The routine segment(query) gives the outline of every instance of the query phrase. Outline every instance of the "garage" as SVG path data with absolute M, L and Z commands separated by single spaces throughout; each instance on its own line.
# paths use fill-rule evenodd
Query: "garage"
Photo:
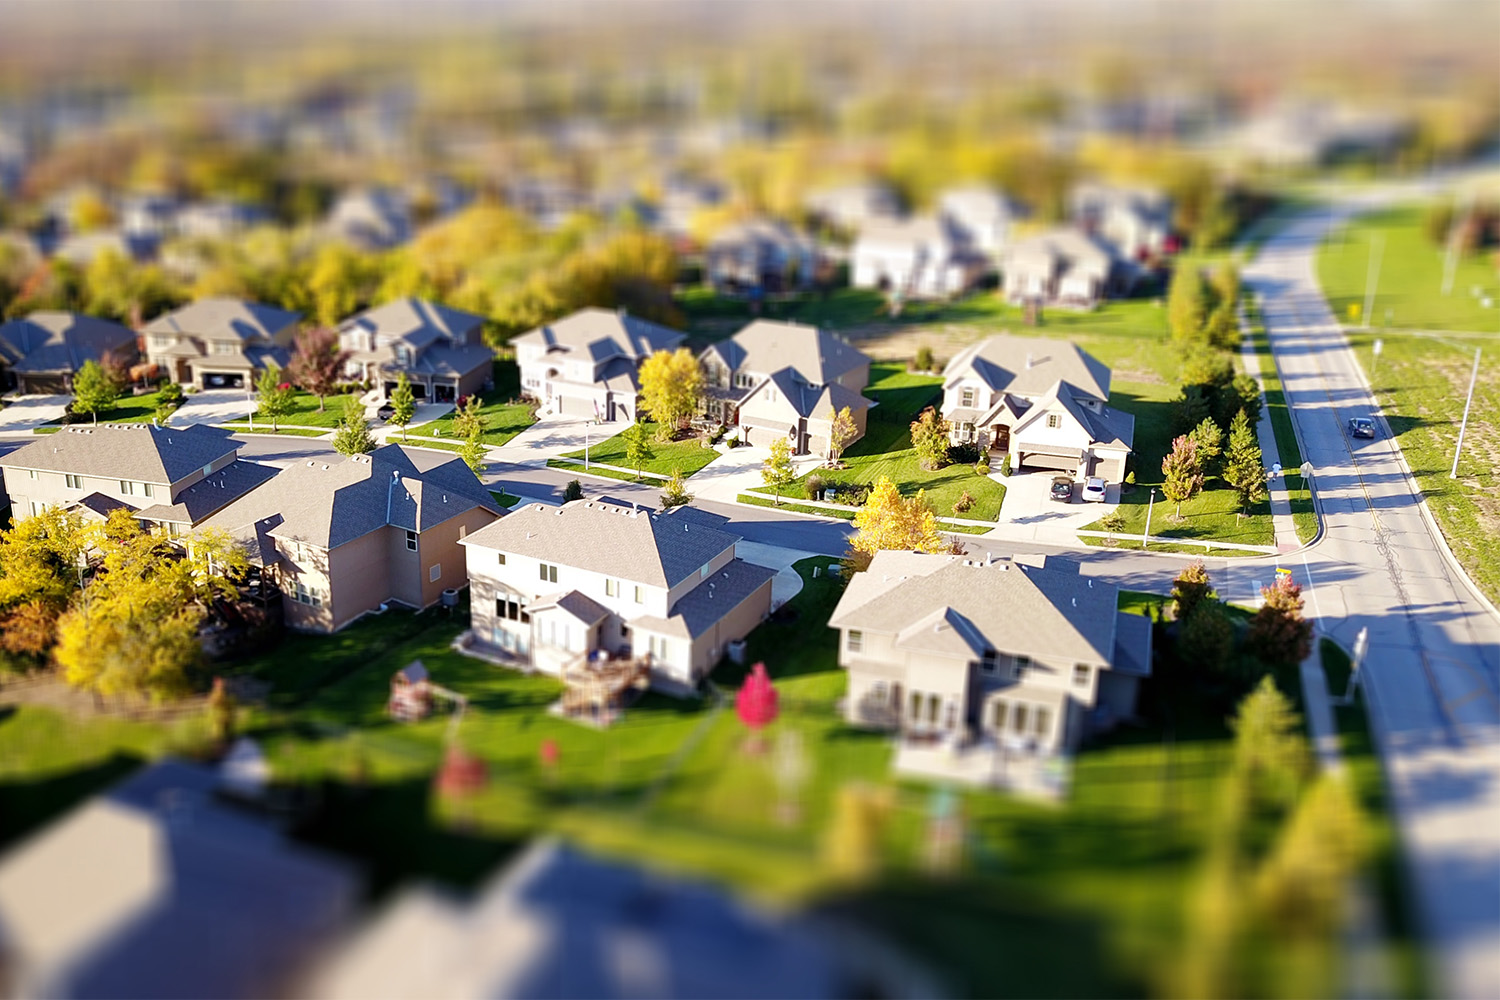
M 20 394 L 51 395 L 62 395 L 71 393 L 68 376 L 60 373 L 18 373 L 18 386 Z
M 245 376 L 243 372 L 201 372 L 201 379 L 203 389 L 242 389 L 245 385 Z
M 1055 450 L 1040 449 L 1036 450 L 1019 450 L 1018 467 L 1042 470 L 1059 471 L 1077 475 L 1082 463 L 1082 453 L 1077 450 Z

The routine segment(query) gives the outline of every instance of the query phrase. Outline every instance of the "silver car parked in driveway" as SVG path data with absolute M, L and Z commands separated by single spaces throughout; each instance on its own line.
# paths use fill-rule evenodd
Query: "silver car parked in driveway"
M 1106 498 L 1106 481 L 1099 477 L 1089 477 L 1085 482 L 1081 494 L 1082 500 L 1086 502 L 1104 502 Z

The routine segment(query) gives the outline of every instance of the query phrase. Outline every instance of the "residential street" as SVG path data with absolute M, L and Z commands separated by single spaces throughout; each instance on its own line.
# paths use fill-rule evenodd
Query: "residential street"
M 1309 563 L 1317 584 L 1308 602 L 1321 630 L 1351 648 L 1358 631 L 1368 627 L 1370 640 L 1364 678 L 1424 927 L 1431 943 L 1437 995 L 1492 998 L 1500 992 L 1500 679 L 1500 619 L 1445 556 L 1443 544 L 1356 364 L 1356 360 L 1317 286 L 1314 254 L 1324 235 L 1342 216 L 1325 212 L 1303 216 L 1271 240 L 1244 273 L 1246 285 L 1262 298 L 1270 339 L 1306 456 L 1315 468 L 1315 489 L 1328 526 Z M 1374 440 L 1350 441 L 1343 430 L 1350 416 L 1376 416 L 1379 432 Z

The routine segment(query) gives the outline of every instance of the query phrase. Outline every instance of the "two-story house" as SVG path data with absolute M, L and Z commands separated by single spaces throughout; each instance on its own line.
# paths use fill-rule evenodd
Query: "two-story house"
M 1114 247 L 1095 234 L 1076 227 L 1059 227 L 1011 244 L 1002 253 L 1002 295 L 1013 304 L 1035 303 L 1081 309 L 1093 309 L 1104 299 L 1127 295 L 1139 276 L 1139 269 L 1134 262 L 1120 257 Z
M 685 338 L 685 334 L 629 315 L 624 311 L 587 308 L 514 338 L 523 393 L 539 400 L 558 414 L 612 421 L 636 419 L 640 363 L 656 351 L 677 349 Z
M 754 218 L 732 224 L 715 233 L 705 246 L 705 280 L 721 295 L 755 297 L 801 291 L 811 286 L 819 264 L 819 255 L 816 243 L 804 233 L 778 219 Z
M 1139 679 L 1151 673 L 1151 623 L 1147 618 L 1118 611 L 1116 586 L 1079 574 L 1078 565 L 1053 559 L 971 560 L 951 555 L 885 551 L 877 553 L 866 571 L 853 575 L 828 624 L 839 632 L 839 663 L 850 676 L 844 712 L 850 724 L 900 733 L 903 745 L 949 747 L 959 768 L 999 752 L 1043 757 L 1073 751 L 1087 734 L 1133 716 Z M 966 751 L 970 761 L 956 759 Z
M 333 460 L 308 459 L 289 466 L 262 487 L 205 521 L 203 527 L 226 531 L 245 545 L 248 556 L 282 590 L 286 624 L 303 630 L 331 632 L 392 602 L 419 609 L 439 601 L 444 590 L 462 588 L 467 580 L 460 541 L 502 515 L 493 498 L 459 459 L 450 459 L 428 469 L 418 464 L 419 455 L 394 444 L 368 454 Z
M 1112 482 L 1122 482 L 1133 443 L 1134 416 L 1108 405 L 1111 370 L 1069 341 L 999 335 L 966 347 L 944 369 L 942 416 L 951 423 L 950 440 L 955 444 L 973 444 L 994 456 L 1009 455 L 1013 469 L 1049 469 L 1083 477 L 1098 476 Z
M 1019 206 L 1000 191 L 983 185 L 966 185 L 945 190 L 938 197 L 938 215 L 961 234 L 974 249 L 992 259 L 1009 244 L 1013 225 L 1024 213 Z
M 89 360 L 101 363 L 109 358 L 128 365 L 137 359 L 136 333 L 120 324 L 76 313 L 55 311 L 38 311 L 0 324 L 0 390 L 15 389 L 23 394 L 59 394 L 71 392 L 73 375 Z
M 72 425 L 0 457 L 15 521 L 37 515 L 44 507 L 57 506 L 74 509 L 88 517 L 105 517 L 112 509 L 129 508 L 140 521 L 171 535 L 180 535 L 270 480 L 278 471 L 273 467 L 237 458 L 239 445 L 227 431 L 202 424 L 173 429 L 140 423 L 111 425 Z
M 482 340 L 484 317 L 409 296 L 378 306 L 348 319 L 338 328 L 340 347 L 352 353 L 346 367 L 351 378 L 380 385 L 386 399 L 395 388 L 399 373 L 406 372 L 414 397 L 444 403 L 479 392 L 492 383 L 494 353 Z
M 558 676 L 593 657 L 646 659 L 653 687 L 672 693 L 689 692 L 715 667 L 729 643 L 743 638 L 770 613 L 774 571 L 736 557 L 737 536 L 724 529 L 727 520 L 685 506 L 661 512 L 599 500 L 578 500 L 556 507 L 529 503 L 465 539 L 472 620 L 469 642 L 530 668 Z
M 703 351 L 699 358 L 705 374 L 705 405 L 707 417 L 739 427 L 744 443 L 767 448 L 777 438 L 787 439 L 794 454 L 828 454 L 831 414 L 849 406 L 857 430 L 849 444 L 863 436 L 870 402 L 862 393 L 869 380 L 870 358 L 834 335 L 820 328 L 760 319 Z
M 208 388 L 243 388 L 252 385 L 256 376 L 269 365 L 281 368 L 288 363 L 299 314 L 267 305 L 228 298 L 210 298 L 199 300 L 160 316 L 144 327 L 147 357 L 177 382 Z
M 947 298 L 967 292 L 982 275 L 986 267 L 986 259 L 957 227 L 940 217 L 925 216 L 912 218 L 872 220 L 861 229 L 851 253 L 851 286 L 858 288 L 878 289 L 904 299 L 923 298 Z
M 1119 187 L 1091 182 L 1076 185 L 1070 196 L 1070 211 L 1075 224 L 1087 232 L 1098 235 L 1112 245 L 1119 257 L 1126 261 L 1137 262 L 1159 255 L 1167 249 L 1172 232 L 1172 204 L 1165 195 L 1156 190 Z

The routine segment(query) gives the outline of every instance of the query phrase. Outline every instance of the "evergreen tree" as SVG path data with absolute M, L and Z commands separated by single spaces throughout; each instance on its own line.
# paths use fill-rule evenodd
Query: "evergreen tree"
M 403 442 L 407 441 L 407 430 L 415 415 L 416 405 L 415 398 L 405 371 L 400 371 L 398 375 L 396 387 L 391 393 L 389 401 L 392 408 L 391 423 L 401 428 Z
M 342 455 L 364 454 L 374 450 L 376 443 L 370 431 L 361 405 L 351 397 L 347 401 L 332 443 L 337 451 Z
M 1192 431 L 1189 435 L 1195 444 L 1199 460 L 1204 470 L 1205 474 L 1214 467 L 1222 452 L 1223 434 L 1217 423 L 1210 417 L 1205 417 Z
M 941 417 L 934 407 L 928 406 L 910 426 L 910 433 L 912 444 L 919 458 L 922 469 L 930 471 L 939 469 L 947 464 L 948 456 L 950 427 L 949 422 Z
M 1232 423 L 1223 463 L 1223 478 L 1238 493 L 1242 513 L 1248 513 L 1252 506 L 1267 498 L 1266 474 L 1261 449 L 1245 413 L 1242 409 L 1235 417 Z

